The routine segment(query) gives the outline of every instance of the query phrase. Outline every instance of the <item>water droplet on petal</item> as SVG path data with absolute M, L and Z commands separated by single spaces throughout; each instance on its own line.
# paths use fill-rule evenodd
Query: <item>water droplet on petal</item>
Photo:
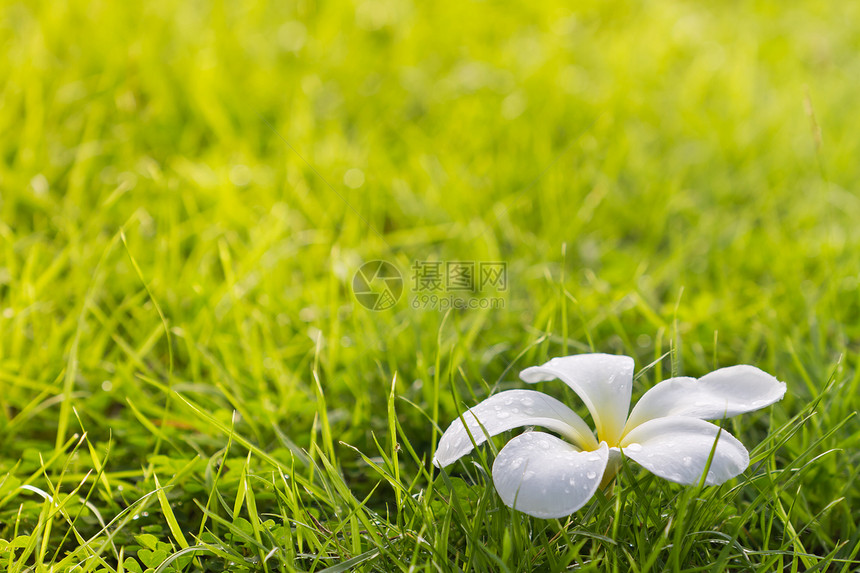
M 514 407 L 514 408 L 511 409 L 511 412 L 515 414 L 519 413 L 519 408 Z
M 625 448 L 632 452 L 637 452 L 642 450 L 642 445 L 637 443 L 633 443 L 629 445 Z
M 521 458 L 515 458 L 511 463 L 511 467 L 514 469 L 518 468 L 523 463 L 523 459 Z
M 526 397 L 522 398 L 521 402 L 524 406 L 528 406 L 533 405 L 534 401 L 532 397 Z
M 509 397 L 508 397 L 504 399 L 504 404 L 507 405 L 511 405 L 513 401 L 513 399 Z
M 575 480 L 572 476 L 569 480 L 569 484 L 572 486 L 575 485 Z
M 586 477 L 589 479 L 595 479 L 597 475 L 595 472 L 590 472 L 587 472 Z
M 504 419 L 509 417 L 510 415 L 510 413 L 505 411 L 500 411 L 499 413 L 498 411 L 497 417 L 500 419 Z
M 692 463 L 692 458 L 689 456 L 684 456 L 682 460 L 684 465 L 686 466 L 690 466 Z

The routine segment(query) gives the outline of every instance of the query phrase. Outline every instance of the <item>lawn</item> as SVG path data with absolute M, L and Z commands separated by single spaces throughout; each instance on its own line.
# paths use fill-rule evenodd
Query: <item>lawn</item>
M 0 422 L 0 566 L 12 572 L 345 571 L 860 571 L 860 296 L 860 115 L 859 2 L 534 2 L 367 0 L 335 1 L 0 2 Z M 508 432 L 442 471 L 430 463 L 441 433 L 460 413 L 496 392 L 525 387 L 517 373 L 554 357 L 588 352 L 631 355 L 637 363 L 633 397 L 672 375 L 697 376 L 733 364 L 753 364 L 788 384 L 782 402 L 722 423 L 750 449 L 752 462 L 743 474 L 720 486 L 680 486 L 625 462 L 615 484 L 568 518 L 537 519 L 506 507 L 493 487 L 490 467 Z M 537 386 L 589 417 L 579 398 L 559 381 Z

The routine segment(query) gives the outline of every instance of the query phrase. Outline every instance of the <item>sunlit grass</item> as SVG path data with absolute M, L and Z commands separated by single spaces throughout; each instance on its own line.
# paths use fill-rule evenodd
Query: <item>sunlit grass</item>
M 354 5 L 342 2 L 86 3 L 3 2 L 0 14 L 0 215 L 0 563 L 10 571 L 210 571 L 437 570 L 535 571 L 855 570 L 858 566 L 858 343 L 860 339 L 858 162 L 857 5 L 755 3 L 702 6 L 685 2 L 609 4 L 438 2 L 426 4 L 365 0 Z M 636 394 L 674 373 L 697 376 L 724 365 L 752 363 L 788 383 L 787 398 L 768 410 L 734 419 L 726 426 L 751 448 L 753 464 L 740 478 L 716 488 L 682 488 L 627 466 L 610 497 L 600 496 L 568 520 L 531 519 L 502 505 L 489 478 L 492 444 L 441 474 L 428 463 L 441 430 L 460 412 L 495 391 L 520 386 L 516 373 L 549 357 L 592 350 L 631 355 L 640 366 L 656 361 L 633 385 Z M 410 265 L 424 261 L 506 261 L 509 281 L 504 310 L 425 311 L 409 305 Z M 351 296 L 350 281 L 361 262 L 388 259 L 403 271 L 408 292 L 391 311 L 368 312 Z M 562 384 L 544 383 L 539 388 L 576 405 Z

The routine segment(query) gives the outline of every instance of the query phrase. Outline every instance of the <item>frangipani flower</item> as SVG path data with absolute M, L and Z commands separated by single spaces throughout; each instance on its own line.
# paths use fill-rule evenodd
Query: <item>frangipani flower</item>
M 713 449 L 713 456 L 704 483 L 716 486 L 742 473 L 749 465 L 749 453 L 735 437 L 708 421 L 754 411 L 779 401 L 785 395 L 786 385 L 754 366 L 740 365 L 719 369 L 700 378 L 678 377 L 665 380 L 647 391 L 628 415 L 635 362 L 630 357 L 601 354 L 586 354 L 555 358 L 541 366 L 528 368 L 519 373 L 522 380 L 529 383 L 561 379 L 583 400 L 596 426 L 597 437 L 581 417 L 561 402 L 541 392 L 517 389 L 495 394 L 464 413 L 443 433 L 433 461 L 438 468 L 451 464 L 494 435 L 523 426 L 540 426 L 565 438 L 534 430 L 511 439 L 500 451 L 492 467 L 493 482 L 505 505 L 539 518 L 565 517 L 584 506 L 600 486 L 608 484 L 619 470 L 622 453 L 661 478 L 687 485 L 699 483 Z

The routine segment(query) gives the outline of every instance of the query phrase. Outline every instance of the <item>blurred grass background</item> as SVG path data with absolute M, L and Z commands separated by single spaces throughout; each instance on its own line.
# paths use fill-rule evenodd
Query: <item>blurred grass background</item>
M 0 538 L 37 526 L 40 501 L 14 489 L 82 427 L 96 452 L 110 452 L 105 471 L 114 473 L 99 495 L 107 515 L 152 489 L 152 469 L 210 455 L 227 444 L 226 436 L 193 419 L 154 380 L 186 396 L 267 452 L 305 449 L 329 423 L 350 487 L 367 495 L 375 482 L 354 453 L 336 444 L 339 439 L 365 450 L 390 427 L 384 413 L 395 372 L 399 423 L 420 456 L 432 451 L 432 419 L 444 427 L 471 398 L 456 404 L 448 387 L 480 396 L 499 381 L 511 387 L 517 371 L 552 355 L 592 350 L 633 355 L 641 368 L 673 348 L 676 360 L 659 362 L 652 383 L 675 370 L 695 376 L 728 364 L 753 363 L 788 382 L 790 391 L 773 416 L 783 422 L 817 396 L 832 377 L 847 389 L 824 420 L 809 422 L 813 438 L 857 409 L 859 195 L 858 182 L 859 4 L 803 2 L 528 3 L 366 0 L 359 2 L 155 2 L 140 5 L 93 2 L 3 2 L 0 18 L 0 358 L 0 495 Z M 505 261 L 510 285 L 504 311 L 420 312 L 403 300 L 389 311 L 371 312 L 356 304 L 349 281 L 362 261 L 395 261 L 407 279 L 411 262 L 425 260 Z M 833 444 L 848 451 L 809 471 L 807 491 L 797 502 L 810 516 L 841 495 L 854 504 L 858 430 L 854 420 Z M 816 548 L 828 552 L 856 521 L 846 508 L 814 530 Z M 73 476 L 100 469 L 87 454 L 57 461 Z M 384 508 L 391 495 L 379 489 L 371 505 Z

